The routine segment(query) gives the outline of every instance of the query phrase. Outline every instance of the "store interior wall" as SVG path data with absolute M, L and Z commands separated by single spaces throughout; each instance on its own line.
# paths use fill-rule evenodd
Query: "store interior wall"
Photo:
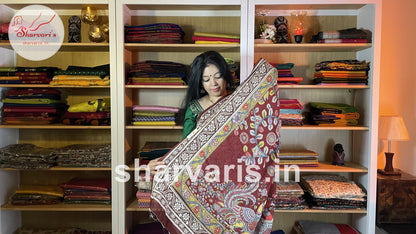
M 382 7 L 381 53 L 380 64 L 380 107 L 379 111 L 380 115 L 389 114 L 401 115 L 409 132 L 410 141 L 391 142 L 391 151 L 395 153 L 393 162 L 393 166 L 403 171 L 416 176 L 416 72 L 416 45 L 415 41 L 416 35 L 416 1 L 412 0 L 382 0 Z M 384 168 L 385 162 L 384 152 L 388 151 L 387 146 L 387 142 L 379 141 L 378 168 Z

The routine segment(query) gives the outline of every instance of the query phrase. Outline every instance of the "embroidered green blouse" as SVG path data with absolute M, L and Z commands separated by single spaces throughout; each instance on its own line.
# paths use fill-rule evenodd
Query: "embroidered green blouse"
M 189 105 L 186 111 L 184 120 L 183 133 L 183 138 L 185 138 L 196 128 L 197 122 L 199 116 L 204 110 L 198 101 L 199 100 L 193 100 Z

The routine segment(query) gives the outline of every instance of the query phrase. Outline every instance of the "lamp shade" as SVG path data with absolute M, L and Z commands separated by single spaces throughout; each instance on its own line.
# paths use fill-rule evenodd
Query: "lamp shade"
M 393 141 L 405 141 L 409 140 L 409 136 L 405 125 L 403 120 L 401 116 L 394 115 L 391 115 L 387 116 L 380 116 L 379 121 L 379 139 Z

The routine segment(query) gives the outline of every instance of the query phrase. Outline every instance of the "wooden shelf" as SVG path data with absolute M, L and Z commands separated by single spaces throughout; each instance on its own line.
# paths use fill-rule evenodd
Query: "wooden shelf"
M 281 129 L 288 130 L 353 130 L 368 131 L 369 129 L 368 127 L 364 126 L 330 126 L 326 127 L 314 125 L 305 125 L 301 126 L 282 126 Z M 183 129 L 183 126 L 177 126 L 179 125 L 171 126 L 133 126 L 129 125 L 125 127 L 127 128 L 125 129 Z
M 6 168 L 0 168 L 0 170 L 18 171 L 25 170 L 45 171 L 111 171 L 111 168 L 107 168 L 89 167 L 63 167 L 55 166 L 57 167 L 53 167 L 46 169 L 24 169 Z
M 367 173 L 368 169 L 363 166 L 356 163 L 351 162 L 347 162 L 346 161 L 345 166 L 336 166 L 331 164 L 331 162 L 319 162 L 319 163 L 318 167 L 300 167 L 300 172 L 318 172 L 337 173 L 341 172 L 358 173 Z M 284 165 L 280 165 L 280 168 L 279 166 L 280 171 L 284 171 Z
M 298 167 L 300 168 L 300 172 L 314 172 L 319 173 L 317 172 L 336 173 L 344 172 L 353 173 L 367 173 L 368 169 L 365 167 L 359 164 L 351 162 L 347 162 L 346 161 L 345 166 L 336 166 L 331 164 L 331 162 L 319 162 L 319 165 L 316 167 Z M 135 169 L 134 163 L 128 164 L 129 168 L 127 171 L 134 171 Z M 279 165 L 279 169 L 280 171 L 284 171 L 285 169 L 284 165 Z M 144 171 L 144 169 L 140 169 L 140 171 Z
M 9 203 L 5 203 L 1 208 L 3 210 L 27 211 L 79 211 L 83 212 L 96 211 L 111 211 L 111 205 L 106 205 L 86 204 L 66 204 L 62 203 L 51 205 L 23 205 L 19 206 L 13 205 Z
M 367 89 L 371 87 L 368 85 L 343 85 L 331 86 L 311 85 L 278 85 L 279 89 Z M 125 88 L 132 89 L 186 89 L 189 87 L 186 85 L 177 86 L 163 85 L 125 85 Z M 55 87 L 57 86 L 52 86 Z
M 294 130 L 355 130 L 368 131 L 369 129 L 368 127 L 364 126 L 330 126 L 326 127 L 315 125 L 305 125 L 301 126 L 282 126 L 281 129 Z
M 285 210 L 275 209 L 276 214 L 277 213 L 318 213 L 345 214 L 351 214 L 355 213 L 362 214 L 366 214 L 368 210 L 364 209 L 347 209 L 343 210 L 331 209 L 324 209 L 326 210 L 320 209 L 313 209 L 305 208 L 307 209 L 295 210 Z M 150 208 L 138 208 L 137 205 L 137 200 L 138 199 L 134 198 L 128 202 L 126 209 L 126 211 L 137 212 L 148 212 Z
M 209 50 L 215 50 L 221 52 L 239 52 L 240 46 L 239 44 L 160 44 L 138 43 L 125 43 L 124 45 L 125 49 L 130 51 L 137 52 L 137 51 L 144 52 L 158 51 L 159 52 L 203 52 Z
M 289 210 L 275 209 L 275 213 L 311 213 L 336 214 L 366 214 L 368 210 L 364 209 L 343 209 L 345 210 L 337 209 L 313 209 L 305 208 L 307 209 L 295 210 Z
M 186 89 L 189 87 L 186 85 L 125 85 L 125 88 L 130 89 Z
M 62 45 L 59 50 L 61 52 L 89 52 L 93 51 L 94 52 L 108 52 L 109 50 L 109 43 L 62 43 Z M 13 48 L 9 42 L 0 42 L 0 48 L 10 49 L 14 49 Z
M 125 127 L 127 128 L 125 129 L 130 129 L 132 130 L 137 129 L 135 130 L 148 129 L 167 129 L 165 130 L 174 129 L 179 130 L 183 129 L 183 126 L 177 126 L 179 125 L 171 126 L 134 126 L 130 125 Z
M 314 85 L 279 85 L 278 88 L 281 89 L 367 89 L 371 87 L 368 85 L 334 85 L 330 86 Z
M 108 89 L 111 87 L 109 86 L 67 86 L 69 85 L 54 86 L 46 84 L 0 84 L 0 87 L 9 88 L 57 88 L 55 89 L 64 88 L 74 88 L 79 89 L 77 88 L 84 89 L 95 89 L 99 88 L 103 89 Z
M 25 129 L 63 129 L 67 130 L 74 129 L 111 129 L 111 126 L 100 126 L 80 125 L 71 125 L 55 124 L 52 124 L 48 125 L 0 125 L 0 128 L 9 129 L 18 129 L 16 128 Z
M 295 44 L 289 43 L 287 44 L 255 44 L 254 47 L 255 53 L 260 52 L 318 52 L 353 52 L 371 48 L 372 44 L 370 43 L 337 43 L 327 44 L 311 43 L 307 43 Z

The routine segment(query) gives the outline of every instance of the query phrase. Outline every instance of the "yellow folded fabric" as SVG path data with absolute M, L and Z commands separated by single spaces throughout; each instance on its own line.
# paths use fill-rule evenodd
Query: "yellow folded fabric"
M 100 76 L 90 75 L 55 75 L 52 80 L 95 80 L 109 80 L 109 76 L 102 78 Z
M 195 41 L 195 44 L 240 44 L 236 42 L 232 42 L 218 41 L 205 41 L 201 40 L 199 41 Z
M 52 80 L 49 84 L 52 86 L 66 85 L 83 86 L 108 86 L 110 85 L 110 81 L 108 80 L 69 80 Z
M 238 35 L 225 34 L 219 33 L 215 33 L 199 32 L 194 32 L 194 36 L 211 37 L 218 37 L 234 39 L 240 39 L 240 36 Z
M 136 126 L 156 126 L 160 125 L 165 126 L 172 126 L 176 125 L 174 121 L 140 121 L 136 122 L 131 123 Z
M 38 185 L 22 185 L 14 192 L 17 194 L 35 194 L 50 195 L 59 197 L 63 197 L 63 189 L 58 186 Z
M 18 76 L 0 76 L 0 80 L 20 80 L 20 77 Z
M 110 104 L 111 106 L 110 98 L 105 98 L 101 99 L 91 100 L 87 102 L 84 102 L 72 105 L 68 108 L 68 112 L 99 112 L 110 111 Z

